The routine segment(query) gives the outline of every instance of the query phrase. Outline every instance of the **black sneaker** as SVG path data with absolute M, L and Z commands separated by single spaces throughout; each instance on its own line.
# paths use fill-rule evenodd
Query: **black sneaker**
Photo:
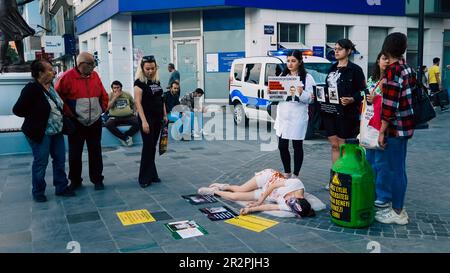
M 161 181 L 162 180 L 158 177 L 154 179 L 151 181 L 154 183 L 160 183 Z
M 56 193 L 55 194 L 55 195 L 60 196 L 68 197 L 72 197 L 76 195 L 75 192 L 68 187 L 66 187 L 62 192 Z
M 151 184 L 152 183 L 143 183 L 145 184 L 139 183 L 140 187 L 143 188 L 149 187 Z
M 46 202 L 47 200 L 46 196 L 44 195 L 36 195 L 38 196 L 33 196 L 34 201 L 39 203 Z
M 450 110 L 448 107 L 443 107 L 442 109 L 441 107 L 441 112 L 446 112 L 446 111 Z
M 97 191 L 102 190 L 104 190 L 104 186 L 103 182 L 99 182 L 101 183 L 97 183 L 94 185 L 94 189 Z
M 71 191 L 75 191 L 79 189 L 80 187 L 81 189 L 82 184 L 80 183 L 76 183 L 72 182 L 68 187 Z

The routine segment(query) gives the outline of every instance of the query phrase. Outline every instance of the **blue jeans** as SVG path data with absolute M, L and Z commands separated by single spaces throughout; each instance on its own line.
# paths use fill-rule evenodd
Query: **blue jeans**
M 389 172 L 388 161 L 386 157 L 386 153 L 384 150 L 366 149 L 366 158 L 372 167 L 375 177 L 376 200 L 384 202 L 392 202 L 392 194 L 391 185 L 389 177 Z
M 38 143 L 26 137 L 29 143 L 33 153 L 32 174 L 32 193 L 34 197 L 44 195 L 46 187 L 45 174 L 48 163 L 49 155 L 52 157 L 53 177 L 53 183 L 55 187 L 55 192 L 60 193 L 65 190 L 68 184 L 68 181 L 65 170 L 65 150 L 64 137 L 62 133 L 50 136 L 44 135 L 42 142 Z
M 392 191 L 392 208 L 399 210 L 403 209 L 407 185 L 406 164 L 407 147 L 408 139 L 399 137 L 387 137 L 387 146 L 384 151 L 386 155 L 387 164 L 386 166 Z

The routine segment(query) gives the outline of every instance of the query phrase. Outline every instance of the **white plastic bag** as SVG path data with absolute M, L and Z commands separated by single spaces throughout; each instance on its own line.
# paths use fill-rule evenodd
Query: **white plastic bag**
M 363 100 L 361 117 L 360 126 L 360 133 L 358 137 L 361 146 L 370 149 L 379 149 L 380 147 L 378 143 L 379 129 L 375 128 L 371 123 L 371 120 L 376 119 L 380 119 L 381 103 L 381 96 L 375 96 L 373 104 L 368 104 L 366 99 Z M 379 107 L 379 109 L 375 109 L 375 107 Z

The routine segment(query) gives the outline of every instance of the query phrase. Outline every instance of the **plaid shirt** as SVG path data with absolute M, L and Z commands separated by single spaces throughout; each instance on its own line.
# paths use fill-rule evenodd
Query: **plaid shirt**
M 412 89 L 416 83 L 415 71 L 402 59 L 388 66 L 383 79 L 382 91 L 383 95 L 382 114 L 382 119 L 388 122 L 389 124 L 386 134 L 387 136 L 400 137 L 412 137 L 414 130 L 414 119 L 412 105 Z

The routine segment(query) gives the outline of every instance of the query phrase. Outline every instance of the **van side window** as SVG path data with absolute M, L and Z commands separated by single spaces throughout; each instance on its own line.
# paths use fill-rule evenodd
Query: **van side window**
M 234 79 L 237 81 L 241 81 L 242 79 L 243 64 L 236 64 L 234 67 L 233 76 L 234 74 Z
M 266 63 L 265 76 L 265 84 L 267 87 L 268 83 L 268 77 L 271 76 L 277 76 L 281 75 L 283 71 L 285 66 L 282 65 L 284 64 L 280 64 L 268 63 L 267 65 Z
M 258 84 L 259 84 L 260 75 L 261 69 L 261 64 L 259 63 L 257 64 L 247 64 L 245 68 L 245 77 L 244 81 L 249 83 Z

